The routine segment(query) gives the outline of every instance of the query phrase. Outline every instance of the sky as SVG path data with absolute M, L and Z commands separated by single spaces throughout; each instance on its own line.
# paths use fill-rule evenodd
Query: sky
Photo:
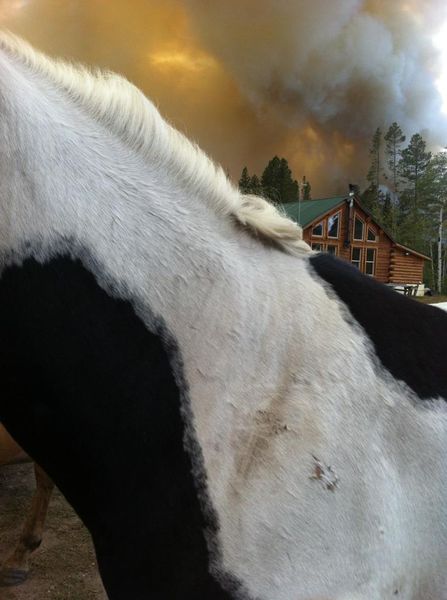
M 287 158 L 295 178 L 308 177 L 314 197 L 326 197 L 346 192 L 349 182 L 363 185 L 368 166 L 368 147 L 377 126 L 385 130 L 396 120 L 409 137 L 419 131 L 435 152 L 447 144 L 447 1 L 435 0 L 162 0 L 0 0 L 0 26 L 17 33 L 48 54 L 118 71 L 138 86 L 158 107 L 163 116 L 202 147 L 236 182 L 244 166 L 259 175 L 274 154 Z

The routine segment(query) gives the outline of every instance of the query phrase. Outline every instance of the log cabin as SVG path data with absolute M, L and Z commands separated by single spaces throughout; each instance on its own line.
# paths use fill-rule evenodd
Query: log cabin
M 397 242 L 361 204 L 356 197 L 348 195 L 283 204 L 283 208 L 287 215 L 303 227 L 303 237 L 313 250 L 327 252 L 350 262 L 366 274 L 374 277 L 381 282 L 394 286 L 399 292 L 424 294 L 423 276 L 424 266 L 429 257 Z

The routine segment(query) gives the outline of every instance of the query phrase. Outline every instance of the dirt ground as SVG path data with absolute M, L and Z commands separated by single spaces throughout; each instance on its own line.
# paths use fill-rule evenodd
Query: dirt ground
M 87 531 L 60 493 L 56 490 L 51 501 L 42 545 L 34 554 L 31 560 L 31 571 L 28 581 L 17 587 L 0 587 L 0 600 L 107 600 L 96 567 L 94 552 Z M 29 506 L 34 487 L 34 481 L 32 464 L 3 467 L 0 471 L 0 564 L 18 539 L 22 523 Z

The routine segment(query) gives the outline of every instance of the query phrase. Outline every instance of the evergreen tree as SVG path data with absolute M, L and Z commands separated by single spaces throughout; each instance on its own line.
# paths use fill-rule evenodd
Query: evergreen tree
M 446 267 L 445 262 L 447 230 L 447 152 L 443 151 L 435 155 L 430 161 L 422 178 L 420 186 L 420 191 L 424 198 L 424 212 L 426 227 L 426 234 L 429 252 L 433 259 L 433 270 L 434 280 L 431 285 L 436 288 L 438 292 L 441 292 L 447 283 L 445 276 Z
M 264 195 L 274 203 L 283 203 L 297 201 L 299 187 L 297 181 L 292 178 L 292 174 L 286 159 L 275 156 L 269 162 L 263 172 L 261 179 L 261 184 L 264 191 Z
M 263 187 L 261 184 L 261 182 L 256 174 L 255 174 L 250 178 L 249 189 L 249 193 L 260 196 L 264 196 L 264 192 Z
M 395 221 L 394 206 L 389 191 L 383 197 L 382 209 L 381 222 L 384 228 L 388 231 L 394 236 L 395 234 Z
M 371 158 L 371 163 L 370 168 L 367 175 L 367 179 L 373 189 L 378 193 L 380 184 L 381 164 L 382 140 L 382 133 L 380 128 L 377 128 L 373 136 L 369 153 Z
M 366 177 L 369 184 L 367 189 L 362 196 L 362 203 L 376 218 L 381 219 L 381 207 L 382 195 L 380 189 L 381 163 L 382 147 L 382 136 L 381 129 L 377 127 L 372 139 L 369 153 L 371 158 L 370 168 L 369 169 Z
M 420 134 L 414 134 L 411 138 L 409 145 L 400 152 L 401 157 L 398 164 L 399 174 L 402 178 L 404 188 L 399 197 L 398 236 L 401 242 L 421 251 L 427 251 L 427 224 L 424 204 L 423 183 L 425 174 L 432 154 L 426 151 L 426 144 Z
M 416 213 L 419 207 L 420 193 L 419 195 L 421 181 L 424 175 L 431 158 L 431 153 L 426 151 L 426 143 L 420 134 L 414 134 L 411 138 L 410 142 L 407 148 L 403 149 L 400 153 L 401 157 L 398 164 L 399 172 L 402 177 L 406 180 L 406 187 L 405 191 L 407 203 Z
M 280 202 L 279 189 L 280 170 L 281 166 L 279 156 L 274 156 L 269 162 L 262 174 L 261 179 L 261 184 L 264 191 L 265 197 L 275 203 Z
M 385 141 L 385 149 L 387 166 L 390 174 L 391 188 L 396 200 L 397 198 L 399 183 L 399 173 L 398 168 L 400 153 L 400 148 L 406 138 L 399 125 L 395 122 L 392 123 L 384 137 Z
M 360 201 L 363 207 L 365 208 L 374 215 L 374 217 L 380 220 L 380 216 L 379 208 L 377 202 L 377 195 L 375 190 L 368 186 L 360 195 Z
M 292 173 L 287 160 L 282 157 L 280 161 L 279 180 L 278 184 L 279 184 L 280 199 L 281 203 L 294 202 L 298 200 L 299 189 L 298 182 L 292 178 Z
M 246 166 L 244 166 L 241 176 L 238 183 L 239 189 L 242 193 L 246 194 L 251 193 L 251 189 L 250 187 L 251 183 L 251 179 L 249 175 L 248 170 Z

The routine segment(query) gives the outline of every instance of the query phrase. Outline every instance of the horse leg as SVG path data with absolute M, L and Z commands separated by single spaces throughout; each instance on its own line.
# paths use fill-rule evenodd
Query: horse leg
M 0 422 L 0 466 L 24 462 L 28 462 L 31 460 L 22 449 L 9 434 Z
M 44 471 L 35 463 L 36 489 L 32 501 L 31 507 L 23 527 L 19 541 L 13 552 L 4 562 L 0 571 L 0 585 L 5 586 L 11 586 L 23 583 L 27 578 L 29 571 L 29 556 L 41 543 L 44 524 L 52 491 L 54 484 Z

